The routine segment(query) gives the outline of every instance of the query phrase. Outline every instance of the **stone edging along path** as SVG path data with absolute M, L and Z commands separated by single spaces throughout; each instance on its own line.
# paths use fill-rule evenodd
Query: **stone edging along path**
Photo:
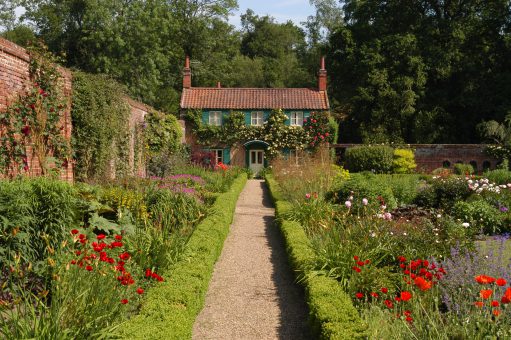
M 287 256 L 279 229 L 274 224 L 274 210 L 264 180 L 249 180 L 242 192 L 237 203 L 233 224 L 229 235 L 225 242 L 221 256 L 216 264 L 207 294 L 204 308 L 196 319 L 193 330 L 193 339 L 310 339 L 307 322 L 307 308 L 302 290 L 294 281 L 294 277 L 287 263 Z

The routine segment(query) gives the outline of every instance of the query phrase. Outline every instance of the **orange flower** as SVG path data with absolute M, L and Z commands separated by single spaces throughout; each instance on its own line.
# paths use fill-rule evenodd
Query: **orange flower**
M 482 299 L 486 299 L 490 298 L 493 292 L 491 289 L 486 289 L 488 290 L 481 290 L 480 292 L 480 296 Z
M 432 287 L 432 282 L 426 280 L 422 277 L 416 277 L 414 281 L 415 285 L 418 287 L 423 291 L 427 291 L 428 290 Z
M 501 313 L 501 311 L 497 309 L 494 309 L 496 310 L 492 310 L 494 311 L 492 312 L 495 316 L 499 316 Z
M 475 306 L 480 308 L 483 307 L 484 303 L 481 301 L 476 301 L 474 304 Z
M 478 275 L 480 276 L 476 276 L 475 279 L 479 284 L 490 284 L 495 282 L 495 278 L 485 275 Z

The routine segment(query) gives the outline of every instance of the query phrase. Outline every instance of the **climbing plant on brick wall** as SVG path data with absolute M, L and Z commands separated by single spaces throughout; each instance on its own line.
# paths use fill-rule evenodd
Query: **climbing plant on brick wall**
M 0 172 L 6 175 L 11 176 L 21 171 L 30 172 L 29 164 L 38 165 L 43 175 L 50 173 L 53 169 L 57 171 L 61 167 L 67 167 L 71 154 L 70 146 L 65 136 L 65 126 L 62 118 L 67 107 L 65 98 L 62 92 L 63 86 L 61 76 L 56 66 L 59 60 L 47 51 L 46 47 L 41 44 L 27 48 L 30 57 L 29 72 L 29 80 L 17 99 L 9 106 L 5 112 L 0 112 Z M 31 155 L 28 151 L 29 147 L 32 151 Z
M 75 170 L 75 177 L 80 180 L 101 178 L 113 173 L 117 176 L 127 175 L 129 154 L 129 124 L 130 108 L 125 99 L 123 87 L 108 77 L 100 75 L 93 75 L 81 72 L 73 72 L 73 91 L 72 120 L 73 126 L 72 143 L 75 154 L 76 165 Z

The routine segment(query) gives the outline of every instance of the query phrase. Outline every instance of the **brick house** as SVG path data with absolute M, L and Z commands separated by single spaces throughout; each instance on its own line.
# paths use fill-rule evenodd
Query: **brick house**
M 321 67 L 318 73 L 318 88 L 222 88 L 219 83 L 216 87 L 191 87 L 191 71 L 189 58 L 186 58 L 183 76 L 183 88 L 180 105 L 182 115 L 189 110 L 200 110 L 203 124 L 221 126 L 230 113 L 235 111 L 244 113 L 245 125 L 261 126 L 266 122 L 272 110 L 280 109 L 287 116 L 286 125 L 301 128 L 305 119 L 313 112 L 329 111 L 329 103 L 327 93 L 327 74 L 323 58 L 321 62 Z M 208 151 L 213 152 L 217 162 L 243 167 L 248 167 L 257 173 L 268 163 L 264 154 L 269 144 L 260 140 L 249 140 L 231 147 L 216 145 L 200 145 L 194 135 L 189 122 L 185 122 L 185 141 L 191 148 L 192 152 L 201 151 Z

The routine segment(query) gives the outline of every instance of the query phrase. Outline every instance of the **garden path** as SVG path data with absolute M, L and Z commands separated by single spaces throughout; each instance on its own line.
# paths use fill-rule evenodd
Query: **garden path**
M 274 212 L 264 180 L 250 180 L 240 195 L 230 233 L 225 242 L 222 253 L 215 267 L 206 298 L 205 305 L 195 322 L 193 330 L 193 339 L 310 339 L 307 324 L 307 309 L 301 288 L 294 283 L 294 276 L 288 265 L 286 253 L 279 229 L 274 225 Z

